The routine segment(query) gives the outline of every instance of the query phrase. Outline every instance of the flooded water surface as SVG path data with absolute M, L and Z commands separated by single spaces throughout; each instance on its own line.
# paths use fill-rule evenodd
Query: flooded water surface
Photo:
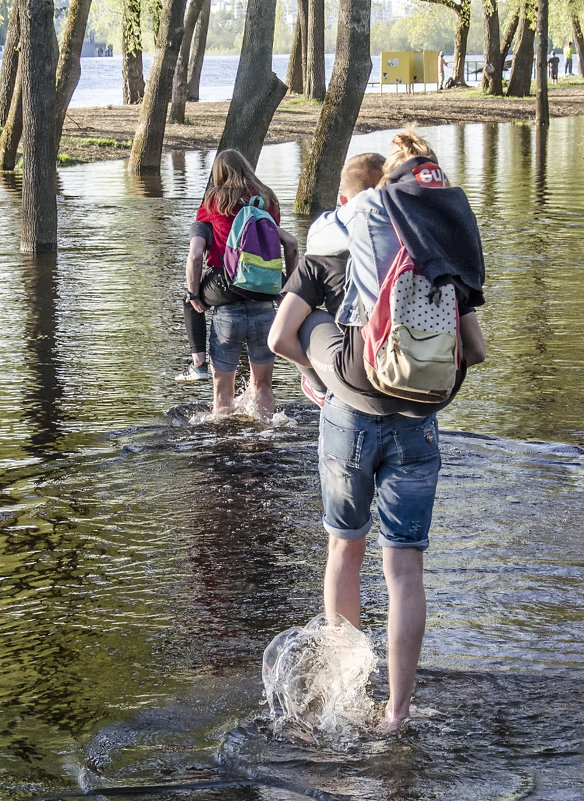
M 490 801 L 575 801 L 584 797 L 583 502 L 584 402 L 583 398 L 584 180 L 584 121 L 554 118 L 547 141 L 526 125 L 469 125 L 424 129 L 452 182 L 462 185 L 478 218 L 487 264 L 486 305 L 478 313 L 488 346 L 488 360 L 472 370 L 457 400 L 440 415 L 443 464 L 426 567 L 428 619 L 411 722 L 397 738 L 378 735 L 373 721 L 386 696 L 385 639 L 386 594 L 374 526 L 363 572 L 363 634 L 374 666 L 363 702 L 370 717 L 344 715 L 324 738 L 317 726 L 277 726 L 262 683 L 263 650 L 283 631 L 303 627 L 320 614 L 325 548 L 317 470 L 318 409 L 303 398 L 295 369 L 278 359 L 274 376 L 279 413 L 267 424 L 242 414 L 219 420 L 210 417 L 211 386 L 176 384 L 173 377 L 189 358 L 180 305 L 189 228 L 206 183 L 213 153 L 166 154 L 159 181 L 128 178 L 123 161 L 79 166 L 59 171 L 59 254 L 36 260 L 19 254 L 20 196 L 18 184 L 0 183 L 0 553 L 0 800 L 78 797 L 287 801 L 304 797 L 323 799 Z M 264 148 L 257 172 L 279 194 L 285 225 L 304 243 L 307 224 L 292 212 L 302 152 L 295 143 Z M 387 150 L 390 131 L 354 138 L 350 151 Z M 302 694 L 309 668 L 285 686 Z M 322 711 L 312 703 L 301 720 Z M 323 678 L 321 661 L 310 667 Z

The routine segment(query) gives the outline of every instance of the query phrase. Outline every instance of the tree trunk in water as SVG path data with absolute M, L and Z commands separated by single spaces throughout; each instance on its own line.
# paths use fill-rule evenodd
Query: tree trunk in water
M 548 127 L 550 122 L 549 113 L 547 75 L 547 53 L 548 31 L 548 0 L 539 0 L 538 4 L 537 27 L 537 52 L 536 91 L 536 124 Z
M 458 15 L 458 24 L 455 32 L 453 62 L 452 80 L 454 85 L 463 87 L 467 85 L 465 79 L 465 64 L 468 36 L 470 24 L 470 0 L 461 0 L 457 13 Z
M 81 73 L 80 57 L 92 0 L 71 0 L 66 26 L 57 67 L 56 80 L 56 148 L 58 152 L 64 121 L 71 98 L 77 86 Z
M 141 24 L 141 0 L 124 0 L 122 24 L 122 51 L 123 55 L 122 68 L 123 94 L 123 104 L 137 104 L 143 100 L 145 88 L 143 73 Z
M 56 164 L 55 126 L 56 63 L 54 47 L 54 0 L 22 0 L 21 35 L 22 90 L 24 130 L 23 144 L 22 212 L 21 252 L 55 252 L 57 245 Z
M 159 173 L 166 121 L 166 116 L 171 94 L 173 77 L 182 37 L 185 6 L 185 0 L 164 0 L 160 20 L 155 51 L 143 102 L 128 164 L 128 171 L 134 173 Z
M 523 0 L 518 27 L 517 40 L 507 95 L 517 97 L 530 96 L 531 81 L 533 66 L 535 31 L 534 23 L 537 0 Z
M 16 82 L 12 94 L 11 103 L 7 118 L 0 137 L 0 171 L 5 172 L 11 172 L 15 169 L 18 146 L 21 140 L 23 121 L 22 112 L 22 71 L 20 67 L 17 71 Z
M 515 9 L 505 29 L 502 40 L 500 53 L 501 69 L 504 70 L 506 60 L 514 38 L 518 26 L 520 13 L 520 5 L 518 0 L 516 0 Z
M 303 84 L 302 42 L 302 34 L 300 16 L 298 16 L 296 22 L 293 42 L 289 59 L 285 81 L 288 87 L 290 93 L 302 94 L 304 89 Z
M 20 27 L 19 2 L 14 0 L 8 24 L 5 43 L 0 72 L 0 126 L 4 125 L 8 117 L 17 74 L 19 59 Z
M 579 18 L 575 14 L 572 17 L 572 25 L 574 40 L 574 45 L 578 59 L 578 74 L 580 77 L 584 77 L 584 37 Z
M 307 43 L 307 53 L 306 76 L 304 87 L 304 94 L 307 99 L 320 101 L 324 100 L 326 90 L 324 44 L 324 0 L 308 0 Z
M 187 73 L 192 40 L 196 24 L 203 4 L 203 0 L 188 0 L 184 22 L 184 32 L 174 73 L 172 91 L 172 101 L 168 121 L 183 124 L 185 120 L 185 110 L 187 95 Z
M 200 80 L 204 58 L 210 17 L 210 0 L 204 0 L 201 9 L 195 30 L 194 39 L 189 68 L 187 82 L 187 100 L 192 101 L 199 101 L 200 95 Z
M 296 212 L 314 217 L 325 209 L 335 209 L 340 177 L 371 70 L 370 48 L 370 18 L 371 0 L 341 0 L 339 7 L 339 17 L 335 61 L 330 83 L 309 152 L 300 177 L 295 206 Z
M 499 18 L 497 0 L 483 0 L 482 6 L 483 22 L 484 56 L 484 67 L 481 87 L 483 92 L 493 95 L 501 96 L 503 92 L 502 85 L 502 73 L 500 51 Z
M 233 148 L 239 150 L 248 160 L 255 169 L 267 131 L 275 111 L 287 91 L 287 87 L 272 70 L 272 56 L 276 0 L 248 0 L 245 26 L 240 59 L 232 99 L 218 150 Z

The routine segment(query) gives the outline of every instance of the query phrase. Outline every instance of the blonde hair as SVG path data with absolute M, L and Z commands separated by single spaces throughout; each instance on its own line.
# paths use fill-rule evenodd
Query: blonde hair
M 437 164 L 438 160 L 434 152 L 427 141 L 416 134 L 415 129 L 415 124 L 411 124 L 406 130 L 395 135 L 392 141 L 392 149 L 383 166 L 383 175 L 376 188 L 382 188 L 389 183 L 391 173 L 400 165 L 411 158 L 419 156 L 425 156 Z
M 363 153 L 355 156 L 348 160 L 343 169 L 341 175 L 341 189 L 344 195 L 351 197 L 366 189 L 371 188 L 376 186 L 382 177 L 382 170 L 385 159 L 380 153 Z
M 246 202 L 254 195 L 260 195 L 263 199 L 267 208 L 279 209 L 277 198 L 271 189 L 263 184 L 256 176 L 251 165 L 241 153 L 234 149 L 227 149 L 218 153 L 212 167 L 212 179 L 213 185 L 206 194 L 203 203 L 205 208 L 210 211 L 215 207 L 220 214 L 231 215 L 237 213 L 239 206 Z

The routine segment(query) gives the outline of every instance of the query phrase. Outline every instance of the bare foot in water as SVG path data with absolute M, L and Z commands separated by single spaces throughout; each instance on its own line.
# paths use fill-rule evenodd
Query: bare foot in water
M 387 734 L 397 732 L 409 718 L 409 709 L 407 714 L 402 715 L 398 715 L 393 712 L 388 701 L 388 703 L 385 708 L 384 714 L 377 727 L 378 731 L 382 734 Z

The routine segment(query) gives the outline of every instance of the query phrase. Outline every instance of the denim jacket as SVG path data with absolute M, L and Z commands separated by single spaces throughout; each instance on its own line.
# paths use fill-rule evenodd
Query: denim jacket
M 359 295 L 366 313 L 370 315 L 382 283 L 400 247 L 396 231 L 415 261 L 417 268 L 432 282 L 454 281 L 460 305 L 472 307 L 483 303 L 484 262 L 477 223 L 463 190 L 450 185 L 442 170 L 424 157 L 414 157 L 393 170 L 386 190 L 368 189 L 358 194 L 345 205 L 318 218 L 309 229 L 307 247 L 313 255 L 335 255 L 341 250 L 350 251 L 345 288 L 345 297 L 336 318 L 340 325 L 361 325 L 358 302 Z
M 309 229 L 307 241 L 307 252 L 313 255 L 336 255 L 350 250 L 345 283 L 345 295 L 336 317 L 337 323 L 347 326 L 362 326 L 358 302 L 360 294 L 366 313 L 370 314 L 378 296 L 380 287 L 400 247 L 398 240 L 381 197 L 381 190 L 369 189 L 361 192 L 335 211 L 327 212 L 316 219 Z

